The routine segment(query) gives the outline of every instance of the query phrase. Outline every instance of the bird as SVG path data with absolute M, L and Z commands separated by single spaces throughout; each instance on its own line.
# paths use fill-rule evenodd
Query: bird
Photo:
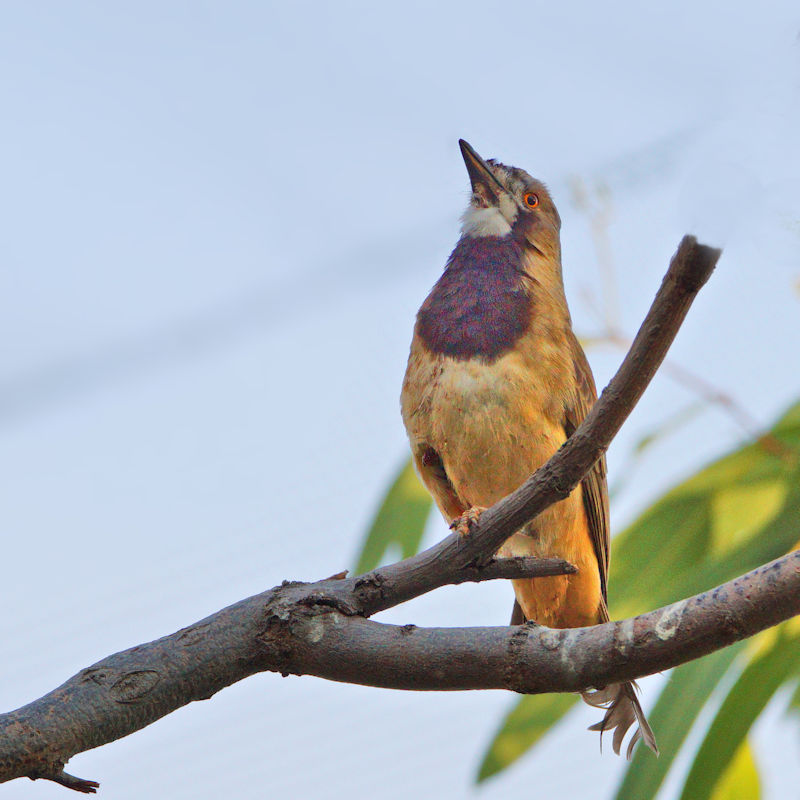
M 446 521 L 466 535 L 485 509 L 512 492 L 553 455 L 578 427 L 596 400 L 596 388 L 588 360 L 573 330 L 563 284 L 559 213 L 545 185 L 522 169 L 483 158 L 463 139 L 458 141 L 471 184 L 471 197 L 461 220 L 461 235 L 440 277 L 418 310 L 401 395 L 401 411 L 417 471 Z M 561 557 L 577 567 L 576 574 L 512 581 L 515 597 L 511 625 L 533 622 L 560 629 L 587 626 L 608 622 L 607 591 L 610 533 L 606 462 L 603 456 L 566 499 L 559 501 L 514 533 L 497 552 L 501 556 Z M 604 718 L 589 730 L 612 731 L 613 750 L 618 754 L 626 732 L 637 722 L 626 753 L 629 759 L 639 738 L 658 755 L 655 737 L 637 698 L 635 684 L 625 682 L 583 691 L 584 701 L 605 711 Z

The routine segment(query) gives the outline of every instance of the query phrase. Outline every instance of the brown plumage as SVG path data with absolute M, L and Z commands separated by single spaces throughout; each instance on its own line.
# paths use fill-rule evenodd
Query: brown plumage
M 463 218 L 462 235 L 443 273 L 419 311 L 401 396 L 402 413 L 418 472 L 448 522 L 491 505 L 516 489 L 562 445 L 584 418 L 597 398 L 594 380 L 584 353 L 573 332 L 561 277 L 560 217 L 545 187 L 522 170 L 483 159 L 463 140 L 461 146 L 474 192 Z M 579 568 L 575 575 L 513 581 L 516 598 L 512 624 L 530 620 L 552 627 L 579 627 L 607 621 L 607 581 L 609 561 L 609 517 L 605 459 L 601 459 L 567 499 L 556 503 L 515 534 L 501 547 L 500 554 L 566 558 Z M 607 709 L 604 719 L 592 729 L 612 730 L 615 753 L 631 724 L 639 722 L 627 753 L 640 736 L 657 753 L 656 743 L 630 682 L 583 694 L 587 702 Z

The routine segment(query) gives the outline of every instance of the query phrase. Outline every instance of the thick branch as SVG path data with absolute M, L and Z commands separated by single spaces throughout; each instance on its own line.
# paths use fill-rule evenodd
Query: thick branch
M 127 735 L 193 700 L 209 699 L 218 690 L 259 671 L 314 675 L 332 680 L 392 688 L 421 690 L 506 689 L 528 693 L 573 691 L 634 679 L 713 652 L 800 613 L 800 552 L 793 552 L 718 588 L 635 618 L 587 628 L 556 630 L 530 624 L 516 627 L 436 628 L 385 625 L 331 606 L 316 584 L 287 584 L 236 604 L 170 636 L 118 653 L 79 673 L 53 692 L 29 705 L 0 717 L 0 781 L 21 777 L 63 776 L 62 765 L 74 754 Z
M 365 618 L 446 584 L 493 578 L 567 573 L 571 564 L 532 565 L 527 559 L 491 561 L 491 556 L 510 534 L 551 504 L 567 496 L 606 449 L 661 362 L 694 297 L 711 272 L 720 254 L 685 236 L 626 360 L 587 418 L 558 453 L 518 490 L 485 512 L 469 537 L 450 536 L 423 554 L 353 579 L 333 578 L 313 584 L 289 583 L 234 605 L 168 637 L 117 654 L 89 667 L 43 698 L 0 718 L 0 782 L 23 776 L 48 778 L 80 791 L 93 792 L 95 785 L 62 772 L 70 756 L 122 737 L 192 701 L 209 698 L 221 688 L 261 670 L 312 674 L 336 680 L 400 688 L 511 688 L 522 692 L 569 691 L 660 670 L 723 646 L 798 612 L 798 561 L 785 560 L 744 577 L 747 592 L 740 596 L 733 585 L 634 620 L 572 631 L 553 631 L 535 626 L 451 630 L 385 626 Z

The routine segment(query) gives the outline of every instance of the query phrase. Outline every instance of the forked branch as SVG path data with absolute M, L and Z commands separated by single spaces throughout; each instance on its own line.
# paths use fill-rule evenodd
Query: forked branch
M 0 782 L 23 776 L 53 780 L 78 791 L 94 792 L 97 784 L 64 774 L 63 766 L 75 754 L 121 738 L 195 700 L 207 699 L 224 687 L 259 671 L 315 675 L 333 680 L 408 689 L 506 688 L 526 692 L 574 691 L 637 677 L 678 664 L 751 635 L 800 611 L 800 556 L 791 555 L 711 592 L 637 618 L 588 628 L 558 631 L 532 625 L 492 628 L 436 629 L 388 626 L 369 620 L 369 616 L 444 585 L 470 581 L 569 573 L 575 567 L 557 560 L 491 558 L 508 536 L 550 505 L 567 496 L 607 448 L 656 371 L 695 297 L 715 266 L 721 252 L 684 237 L 645 320 L 620 369 L 581 426 L 562 448 L 519 489 L 486 511 L 468 537 L 451 535 L 424 553 L 356 578 L 337 576 L 311 584 L 287 583 L 238 603 L 169 636 L 110 656 L 80 672 L 54 691 L 20 709 L 0 716 Z

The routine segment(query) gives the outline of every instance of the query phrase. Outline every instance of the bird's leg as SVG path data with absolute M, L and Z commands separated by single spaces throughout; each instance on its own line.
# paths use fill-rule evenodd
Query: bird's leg
M 465 536 L 469 535 L 477 524 L 480 517 L 487 508 L 480 506 L 473 506 L 452 521 L 449 527 L 460 535 Z

